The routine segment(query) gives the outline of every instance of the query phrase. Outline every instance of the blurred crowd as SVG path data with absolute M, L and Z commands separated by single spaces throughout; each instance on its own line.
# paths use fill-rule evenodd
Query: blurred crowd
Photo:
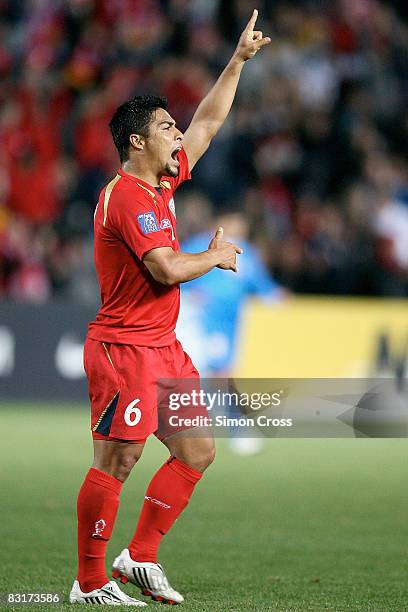
M 402 3 L 371 0 L 312 0 L 304 1 L 258 0 L 259 26 L 273 41 L 246 66 L 233 109 L 223 129 L 194 171 L 194 181 L 181 189 L 176 201 L 182 241 L 210 226 L 214 217 L 239 209 L 247 218 L 251 238 L 277 282 L 294 293 L 397 296 L 408 296 L 408 39 L 407 12 Z M 227 62 L 255 3 L 251 0 L 0 0 L 0 297 L 40 302 L 59 296 L 89 303 L 99 299 L 92 263 L 92 219 L 99 191 L 119 166 L 107 125 L 115 108 L 126 99 L 141 93 L 159 93 L 168 97 L 170 111 L 181 129 L 185 129 L 196 107 Z

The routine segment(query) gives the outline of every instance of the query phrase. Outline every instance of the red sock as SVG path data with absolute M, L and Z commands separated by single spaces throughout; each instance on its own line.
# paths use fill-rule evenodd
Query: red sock
M 90 468 L 79 492 L 77 504 L 78 528 L 78 581 L 83 592 L 89 592 L 104 585 L 108 580 L 105 567 L 105 555 L 107 543 L 111 536 L 119 505 L 119 496 L 123 483 L 114 477 L 95 468 Z
M 144 502 L 135 533 L 128 547 L 133 560 L 157 563 L 157 552 L 161 540 L 187 505 L 197 482 L 201 478 L 202 474 L 176 458 L 172 456 L 156 473 L 150 483 L 146 493 Z

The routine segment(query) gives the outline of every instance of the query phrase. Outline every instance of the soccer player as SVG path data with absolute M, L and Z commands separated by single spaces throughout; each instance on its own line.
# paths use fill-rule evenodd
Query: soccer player
M 166 99 L 143 95 L 127 102 L 117 109 L 110 123 L 111 132 L 120 157 L 121 167 L 116 177 L 102 190 L 95 213 L 95 261 L 100 287 L 102 304 L 95 321 L 90 324 L 84 350 L 84 364 L 88 379 L 91 404 L 91 426 L 94 444 L 94 460 L 78 494 L 78 573 L 70 594 L 70 603 L 146 606 L 146 604 L 126 595 L 114 581 L 109 581 L 105 567 L 105 551 L 114 526 L 122 485 L 142 453 L 147 437 L 158 429 L 157 398 L 157 379 L 198 379 L 198 372 L 176 338 L 174 331 L 179 309 L 179 284 L 196 278 L 215 268 L 236 271 L 236 256 L 242 249 L 222 240 L 222 229 L 218 230 L 206 251 L 194 254 L 180 253 L 177 237 L 173 195 L 178 186 L 190 177 L 190 172 L 228 116 L 244 63 L 271 40 L 254 29 L 258 13 L 254 10 L 231 59 L 212 89 L 200 104 L 184 137 L 166 109 Z M 131 582 L 155 600 L 170 604 L 181 603 L 184 597 L 171 587 L 157 558 L 159 543 L 189 502 L 195 486 L 214 457 L 214 444 L 211 436 L 186 436 L 182 433 L 161 437 L 171 456 L 154 476 L 148 487 L 134 535 L 113 563 L 113 577 Z

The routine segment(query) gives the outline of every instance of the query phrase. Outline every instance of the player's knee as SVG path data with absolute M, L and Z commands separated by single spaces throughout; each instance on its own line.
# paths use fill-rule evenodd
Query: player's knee
M 125 481 L 131 472 L 139 457 L 133 454 L 126 454 L 118 457 L 115 463 L 114 468 L 115 472 L 114 476 L 119 480 L 123 482 Z
M 135 444 L 127 444 L 116 442 L 94 441 L 94 459 L 93 466 L 113 476 L 124 483 L 143 451 L 143 445 Z
M 198 471 L 203 472 L 211 465 L 215 458 L 216 450 L 215 452 L 215 447 L 209 447 L 205 449 L 201 449 L 193 454 L 188 458 L 186 462 L 192 467 Z
M 128 450 L 116 453 L 115 453 L 110 457 L 109 466 L 109 471 L 114 477 L 123 482 L 126 480 L 141 455 L 138 449 L 137 450 L 132 448 Z

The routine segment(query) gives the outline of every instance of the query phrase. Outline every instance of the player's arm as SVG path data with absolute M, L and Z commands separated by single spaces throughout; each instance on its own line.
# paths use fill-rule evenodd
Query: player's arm
M 252 58 L 260 48 L 272 41 L 268 36 L 264 38 L 262 32 L 254 30 L 256 20 L 259 12 L 255 9 L 239 40 L 237 47 L 230 61 L 210 91 L 197 108 L 190 125 L 184 134 L 183 147 L 187 153 L 190 171 L 207 149 L 210 143 L 224 122 L 231 108 L 235 95 L 242 69 L 246 61 Z
M 146 253 L 143 259 L 144 263 L 155 280 L 161 283 L 169 286 L 189 281 L 205 274 L 216 267 L 237 272 L 236 255 L 242 253 L 242 249 L 229 242 L 222 241 L 223 228 L 218 228 L 215 237 L 210 243 L 209 248 L 205 251 L 193 254 L 176 252 L 170 247 L 166 247 L 156 248 Z

